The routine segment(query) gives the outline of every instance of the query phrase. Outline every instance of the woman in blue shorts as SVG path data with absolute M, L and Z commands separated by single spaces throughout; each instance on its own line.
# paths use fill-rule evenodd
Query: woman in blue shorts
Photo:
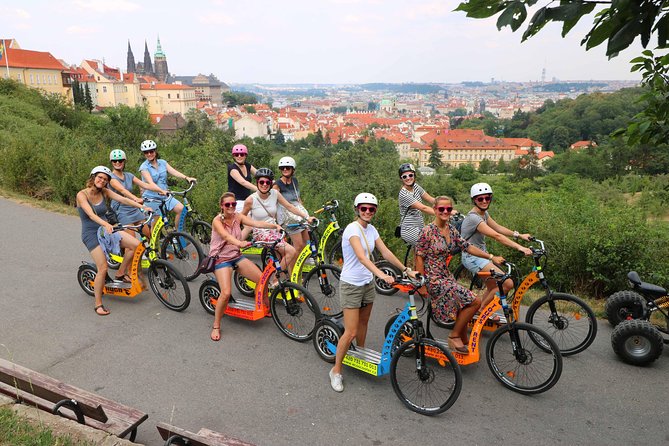
M 94 281 L 95 313 L 101 316 L 108 315 L 109 311 L 102 305 L 102 296 L 108 268 L 105 254 L 98 240 L 98 231 L 102 226 L 109 235 L 113 232 L 113 227 L 106 219 L 107 206 L 106 199 L 116 200 L 129 206 L 147 210 L 151 210 L 106 188 L 112 175 L 110 169 L 104 166 L 97 166 L 92 170 L 85 189 L 78 192 L 76 197 L 77 207 L 82 224 L 82 241 L 91 254 L 97 268 L 97 274 Z M 125 282 L 129 281 L 125 273 L 139 242 L 135 237 L 120 231 L 120 246 L 125 249 L 124 258 L 117 272 L 116 280 Z
M 145 140 L 140 147 L 145 157 L 145 161 L 140 166 L 139 170 L 144 181 L 150 185 L 156 186 L 163 191 L 168 191 L 167 179 L 169 174 L 178 178 L 186 180 L 189 182 L 196 182 L 195 178 L 189 177 L 183 174 L 171 166 L 167 161 L 160 159 L 157 150 L 157 146 L 155 142 L 151 140 Z M 177 226 L 183 209 L 183 204 L 173 197 L 169 197 L 166 202 L 167 210 L 175 212 L 175 216 L 174 225 Z M 143 192 L 143 198 L 162 199 L 159 193 L 149 189 Z M 156 203 L 146 202 L 149 206 L 158 212 L 158 206 Z
M 132 174 L 125 171 L 127 160 L 125 152 L 119 149 L 111 150 L 110 157 L 110 161 L 112 165 L 112 177 L 108 186 L 112 191 L 142 205 L 145 201 L 132 193 L 133 186 L 136 185 L 145 190 L 151 190 L 161 195 L 165 195 L 166 191 L 164 191 L 154 184 L 148 184 Z M 119 223 L 123 225 L 135 224 L 145 219 L 144 216 L 140 210 L 133 206 L 129 206 L 120 202 L 115 200 L 111 200 L 111 208 L 116 213 Z M 149 236 L 150 228 L 145 227 L 146 235 Z
M 221 336 L 221 320 L 231 295 L 232 274 L 235 267 L 242 276 L 256 283 L 260 282 L 261 272 L 257 265 L 242 255 L 240 249 L 247 247 L 252 243 L 241 239 L 242 235 L 241 225 L 269 229 L 281 229 L 281 226 L 275 223 L 271 223 L 254 220 L 243 214 L 236 212 L 236 198 L 233 192 L 225 192 L 219 201 L 221 213 L 212 220 L 212 237 L 209 256 L 218 256 L 214 273 L 220 289 L 220 295 L 217 301 L 211 335 L 212 341 L 219 341 Z

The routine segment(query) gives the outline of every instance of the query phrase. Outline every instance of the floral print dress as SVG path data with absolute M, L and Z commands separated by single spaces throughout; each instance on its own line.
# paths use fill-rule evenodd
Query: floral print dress
M 447 267 L 446 260 L 450 252 L 458 247 L 463 251 L 469 246 L 469 242 L 462 238 L 457 230 L 449 224 L 449 232 L 450 244 L 441 233 L 438 227 L 433 223 L 424 227 L 415 248 L 417 256 L 422 256 L 425 274 L 428 280 L 426 287 L 432 298 L 432 309 L 437 320 L 455 320 L 459 311 L 473 302 L 475 295 L 469 290 L 458 283 Z

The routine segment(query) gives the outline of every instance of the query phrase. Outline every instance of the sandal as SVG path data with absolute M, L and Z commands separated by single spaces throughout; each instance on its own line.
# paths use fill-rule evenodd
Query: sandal
M 131 277 L 126 274 L 122 275 L 124 276 L 116 276 L 114 280 L 118 282 L 128 283 L 132 283 Z
M 103 304 L 94 307 L 94 309 L 95 313 L 100 316 L 105 316 L 110 314 L 110 311 L 105 308 Z M 97 310 L 102 309 L 103 312 L 100 312 Z
M 215 342 L 219 341 L 221 337 L 221 333 L 220 330 L 221 330 L 220 326 L 218 327 L 212 327 L 212 332 L 210 336 L 211 340 Z M 217 336 L 214 335 L 214 331 L 218 331 Z
M 468 354 L 469 352 L 468 348 L 463 344 L 459 337 L 451 337 L 449 336 L 447 341 L 449 349 L 456 352 L 463 354 Z M 456 344 L 455 340 L 459 340 L 461 345 L 456 345 Z

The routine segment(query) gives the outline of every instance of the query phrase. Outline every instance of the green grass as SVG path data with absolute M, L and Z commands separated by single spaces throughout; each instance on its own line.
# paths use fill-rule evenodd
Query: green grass
M 82 445 L 87 445 L 92 443 L 74 440 L 69 437 L 58 436 L 48 429 L 34 425 L 16 414 L 14 411 L 6 407 L 0 408 L 0 445 L 42 446 L 59 446 Z
M 69 215 L 78 215 L 75 208 L 64 204 L 51 201 L 41 200 L 0 187 L 0 197 L 2 197 L 16 202 L 21 204 L 25 204 L 30 206 L 47 210 L 53 212 Z

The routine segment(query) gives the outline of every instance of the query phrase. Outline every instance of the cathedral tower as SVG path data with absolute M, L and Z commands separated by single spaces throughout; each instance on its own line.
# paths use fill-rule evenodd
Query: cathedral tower
M 162 49 L 159 36 L 157 42 L 157 47 L 156 51 L 154 55 L 155 69 L 155 77 L 159 79 L 162 82 L 166 82 L 169 75 L 168 67 L 165 54 Z
M 145 41 L 145 49 L 144 56 L 143 71 L 145 75 L 149 75 L 152 76 L 154 75 L 153 66 L 151 60 L 150 54 L 148 50 L 148 46 L 146 40 Z
M 130 43 L 128 40 L 127 64 L 127 73 L 135 73 L 136 71 L 136 66 L 134 56 L 131 49 Z

